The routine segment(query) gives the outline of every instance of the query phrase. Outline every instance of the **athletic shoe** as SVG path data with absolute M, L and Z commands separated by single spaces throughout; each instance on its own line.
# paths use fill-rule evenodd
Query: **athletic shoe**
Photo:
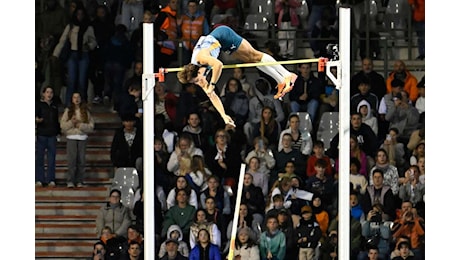
M 68 182 L 67 184 L 67 188 L 74 188 L 75 187 L 73 183 L 72 182 Z
M 97 96 L 95 96 L 92 102 L 94 104 L 100 104 L 102 101 L 101 97 Z
M 56 187 L 56 183 L 54 181 L 50 181 L 52 182 L 49 182 L 48 187 Z
M 77 186 L 79 188 L 80 188 L 84 187 L 83 183 L 79 183 L 81 182 L 77 183 L 76 187 Z
M 283 83 L 278 83 L 277 88 L 277 94 L 274 95 L 274 99 L 278 99 L 283 97 L 284 96 L 283 91 L 284 88 L 286 84 L 286 82 L 281 82 Z
M 38 180 L 35 184 L 36 187 L 42 187 L 43 186 L 41 182 L 39 181 Z

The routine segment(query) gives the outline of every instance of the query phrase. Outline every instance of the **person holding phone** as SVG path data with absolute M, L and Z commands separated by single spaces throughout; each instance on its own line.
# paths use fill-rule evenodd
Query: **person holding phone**
M 93 246 L 93 251 L 92 258 L 90 259 L 95 260 L 101 260 L 105 259 L 105 255 L 106 251 L 104 243 L 101 241 L 97 241 Z

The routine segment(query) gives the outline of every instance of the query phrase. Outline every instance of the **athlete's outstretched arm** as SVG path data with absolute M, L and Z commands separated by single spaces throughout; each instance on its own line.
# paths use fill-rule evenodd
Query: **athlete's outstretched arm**
M 202 65 L 207 65 L 212 67 L 212 75 L 210 81 L 211 85 L 212 83 L 216 84 L 218 80 L 219 80 L 222 73 L 223 63 L 219 60 L 215 58 L 210 55 L 210 51 L 206 49 L 203 49 L 198 53 L 197 58 L 198 63 Z

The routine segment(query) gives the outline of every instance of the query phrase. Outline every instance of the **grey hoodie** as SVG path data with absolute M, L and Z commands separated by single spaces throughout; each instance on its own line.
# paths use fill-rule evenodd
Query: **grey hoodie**
M 179 232 L 179 236 L 177 240 L 179 241 L 179 243 L 178 252 L 184 256 L 184 257 L 188 257 L 189 255 L 189 249 L 187 243 L 183 241 L 183 233 L 181 229 L 178 225 L 174 224 L 168 228 L 166 235 L 166 240 L 162 242 L 159 252 L 159 258 L 162 258 L 166 253 L 166 245 L 165 241 L 171 237 L 171 233 L 174 231 L 178 231 Z

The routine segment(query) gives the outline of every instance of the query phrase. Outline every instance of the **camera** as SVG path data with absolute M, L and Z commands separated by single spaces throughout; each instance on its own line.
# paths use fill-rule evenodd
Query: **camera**
M 382 216 L 381 212 L 374 211 L 376 213 L 375 215 L 371 217 L 370 222 L 375 222 L 379 223 L 382 222 Z
M 102 254 L 102 252 L 99 248 L 96 252 L 96 254 Z

